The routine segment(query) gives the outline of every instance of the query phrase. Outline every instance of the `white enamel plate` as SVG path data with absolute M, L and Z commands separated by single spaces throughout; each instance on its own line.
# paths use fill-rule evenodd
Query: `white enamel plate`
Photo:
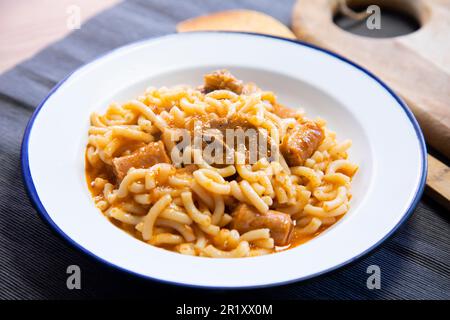
M 205 32 L 172 35 L 140 42 L 120 48 L 82 67 L 58 84 L 36 110 L 26 130 L 22 147 L 22 164 L 24 179 L 29 195 L 41 216 L 64 238 L 81 250 L 102 262 L 125 271 L 148 278 L 184 285 L 222 288 L 255 287 L 273 285 L 306 279 L 328 272 L 355 260 L 380 244 L 400 226 L 412 212 L 422 193 L 426 174 L 426 149 L 420 128 L 406 105 L 381 81 L 362 68 L 332 53 L 298 42 L 267 36 L 240 33 Z M 352 183 L 353 197 L 350 202 L 351 209 L 339 222 L 314 239 L 300 246 L 280 253 L 259 257 L 232 259 L 216 259 L 186 256 L 154 247 L 132 237 L 109 222 L 95 206 L 87 187 L 84 171 L 84 156 L 90 112 L 105 110 L 109 101 L 123 102 L 140 94 L 149 86 L 169 86 L 179 84 L 197 85 L 201 83 L 203 74 L 220 68 L 227 68 L 240 79 L 257 83 L 261 87 L 275 92 L 279 100 L 287 106 L 304 108 L 308 117 L 320 116 L 328 121 L 328 127 L 337 133 L 338 140 L 353 139 L 350 158 L 361 166 Z

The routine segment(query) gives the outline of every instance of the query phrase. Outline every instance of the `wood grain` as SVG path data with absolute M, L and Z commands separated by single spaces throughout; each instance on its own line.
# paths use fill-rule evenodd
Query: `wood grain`
M 1 17 L 0 22 L 0 73 L 12 67 L 25 59 L 30 57 L 51 43 L 63 37 L 73 30 L 67 28 L 67 19 L 68 17 L 67 8 L 72 5 L 77 5 L 80 9 L 82 23 L 95 14 L 119 2 L 119 0 L 18 0 L 11 1 L 2 0 L 0 6 Z
M 438 202 L 444 206 L 448 210 L 450 210 L 450 168 L 440 161 L 432 156 L 428 155 L 428 166 L 427 187 L 426 192 Z

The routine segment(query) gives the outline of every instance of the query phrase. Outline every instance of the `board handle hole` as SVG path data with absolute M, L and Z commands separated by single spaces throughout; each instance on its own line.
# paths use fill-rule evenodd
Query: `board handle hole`
M 344 30 L 357 35 L 376 38 L 385 38 L 403 36 L 414 32 L 420 29 L 429 19 L 430 11 L 427 5 L 421 0 L 338 0 L 333 10 L 333 20 L 335 24 Z

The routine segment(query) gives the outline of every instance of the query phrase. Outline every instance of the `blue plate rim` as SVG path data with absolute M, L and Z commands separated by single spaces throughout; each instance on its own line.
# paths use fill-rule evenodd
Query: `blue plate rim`
M 227 31 L 197 31 L 187 33 L 169 34 L 133 42 L 109 51 L 80 66 L 65 77 L 55 85 L 39 104 L 33 113 L 26 127 L 22 141 L 20 158 L 22 177 L 27 194 L 39 215 L 56 233 L 60 237 L 77 249 L 94 259 L 108 266 L 126 273 L 145 279 L 173 285 L 195 288 L 229 290 L 264 288 L 284 285 L 307 280 L 321 276 L 346 266 L 364 257 L 378 247 L 393 235 L 408 219 L 414 211 L 423 193 L 427 175 L 427 150 L 424 137 L 419 125 L 413 114 L 405 102 L 386 84 L 371 72 L 358 64 L 334 52 L 303 41 L 284 38 L 276 36 L 249 32 Z M 51 95 L 72 75 L 79 70 L 116 51 L 123 50 L 146 43 L 172 37 L 185 37 L 193 34 L 236 34 L 269 38 L 281 41 L 286 41 L 322 52 L 354 67 L 367 75 L 380 85 L 395 99 L 410 121 L 416 133 L 420 146 L 422 164 L 421 177 L 414 196 L 400 221 L 379 241 L 361 253 L 342 263 L 322 271 L 307 276 L 280 282 L 249 286 L 214 286 L 189 284 L 161 279 L 135 272 L 110 262 L 96 255 L 76 242 L 62 230 L 58 226 L 51 218 L 41 202 L 32 179 L 29 165 L 28 150 L 29 137 L 36 117 Z

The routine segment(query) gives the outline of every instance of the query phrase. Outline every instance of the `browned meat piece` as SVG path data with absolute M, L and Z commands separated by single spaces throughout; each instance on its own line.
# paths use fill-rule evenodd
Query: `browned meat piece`
M 287 214 L 271 210 L 270 210 L 264 215 L 260 213 L 253 207 L 246 204 L 240 204 L 235 209 L 232 214 L 233 215 L 232 228 L 237 230 L 241 234 L 253 230 L 263 228 L 269 228 L 271 236 L 277 246 L 283 246 L 288 244 L 293 226 L 292 218 Z
M 193 164 L 189 164 L 182 168 L 177 168 L 176 171 L 177 174 L 191 174 L 200 167 L 196 166 L 198 165 Z
M 306 159 L 310 157 L 318 147 L 323 140 L 324 136 L 323 130 L 315 122 L 309 121 L 289 130 L 288 131 L 283 138 L 280 146 L 280 150 L 287 162 L 289 166 L 295 166 L 302 165 Z
M 242 81 L 235 78 L 229 71 L 225 70 L 219 70 L 209 74 L 204 75 L 204 87 L 203 89 L 205 93 L 208 93 L 215 90 L 229 90 L 234 92 L 237 94 L 242 94 L 243 85 Z
M 209 121 L 208 122 L 207 127 L 212 129 L 216 129 L 220 131 L 221 131 L 225 138 L 226 130 L 227 129 L 243 129 L 244 131 L 251 128 L 255 129 L 255 127 L 245 119 L 240 116 L 237 113 L 229 118 L 223 118 L 213 119 Z
M 204 132 L 204 137 L 213 137 L 217 140 L 222 140 L 224 147 L 223 151 L 225 156 L 226 149 L 230 152 L 240 150 L 241 145 L 239 144 L 243 142 L 245 149 L 245 162 L 248 164 L 253 164 L 262 158 L 266 158 L 270 157 L 270 146 L 269 142 L 262 139 L 258 134 L 258 128 L 253 125 L 238 114 L 236 114 L 229 118 L 222 118 L 210 120 L 205 129 L 215 129 Z M 232 133 L 235 138 L 227 141 L 227 129 L 232 129 L 231 135 Z M 259 144 L 263 143 L 266 142 L 266 147 L 264 150 Z M 257 140 L 251 143 L 251 138 L 255 138 L 256 136 Z M 240 128 L 243 132 L 243 136 L 241 136 Z M 231 139 L 233 136 L 229 136 Z
M 116 176 L 118 180 L 122 180 L 125 176 L 130 168 L 147 168 L 152 166 L 158 163 L 171 163 L 170 159 L 167 154 L 161 141 L 156 142 L 152 142 L 141 148 L 129 155 L 115 158 L 113 160 L 113 169 Z
M 283 106 L 283 105 L 276 103 L 274 106 L 273 113 L 282 118 L 295 118 L 297 117 L 299 113 L 298 110 L 297 110 Z

